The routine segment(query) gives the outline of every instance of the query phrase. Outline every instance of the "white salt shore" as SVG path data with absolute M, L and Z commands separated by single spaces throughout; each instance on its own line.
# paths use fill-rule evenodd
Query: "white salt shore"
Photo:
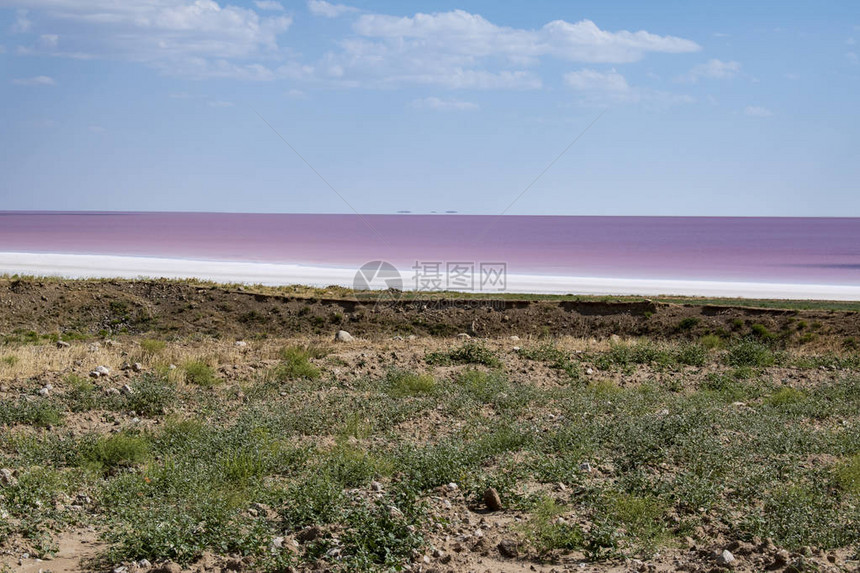
M 357 269 L 299 265 L 122 256 L 0 252 L 0 274 L 15 274 L 72 278 L 194 278 L 219 282 L 273 285 L 299 284 L 319 287 L 331 285 L 352 286 Z M 603 295 L 640 295 L 647 296 L 668 295 L 787 299 L 838 300 L 860 301 L 860 285 L 792 284 L 715 281 L 634 279 L 508 274 L 505 291 L 515 293 Z M 413 273 L 412 269 L 401 269 L 405 289 L 410 289 Z

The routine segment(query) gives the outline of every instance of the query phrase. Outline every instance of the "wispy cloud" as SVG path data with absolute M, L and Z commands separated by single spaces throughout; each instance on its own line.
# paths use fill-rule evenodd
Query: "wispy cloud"
M 614 70 L 607 72 L 601 72 L 590 69 L 583 69 L 578 71 L 566 73 L 564 76 L 564 81 L 566 85 L 576 90 L 591 91 L 606 91 L 620 93 L 625 92 L 629 92 L 630 88 L 625 78 Z
M 478 105 L 472 102 L 464 101 L 453 99 L 443 99 L 436 97 L 428 97 L 423 99 L 416 99 L 411 103 L 411 107 L 418 109 L 426 109 L 440 111 L 474 111 L 479 109 Z
M 734 61 L 722 61 L 718 59 L 711 59 L 706 62 L 696 65 L 685 75 L 678 79 L 682 81 L 697 82 L 702 79 L 729 79 L 733 78 L 739 74 L 741 70 L 741 63 Z
M 765 107 L 757 106 L 747 106 L 744 110 L 744 114 L 751 117 L 761 117 L 759 118 L 769 117 L 773 116 L 773 112 Z
M 311 13 L 315 15 L 330 18 L 335 18 L 348 13 L 358 12 L 358 9 L 354 7 L 342 4 L 334 4 L 327 2 L 324 0 L 308 0 L 308 8 Z
M 576 71 L 566 73 L 563 77 L 565 85 L 576 92 L 579 102 L 589 105 L 624 104 L 640 104 L 651 109 L 664 109 L 675 105 L 692 103 L 694 99 L 685 94 L 677 94 L 669 92 L 632 86 L 627 82 L 626 78 L 614 69 L 604 72 L 586 68 Z
M 693 41 L 677 37 L 656 35 L 645 31 L 605 31 L 589 20 L 572 23 L 561 20 L 552 21 L 537 29 L 515 28 L 497 25 L 479 15 L 460 10 L 401 17 L 380 14 L 364 14 L 355 21 L 353 28 L 356 36 L 340 41 L 340 50 L 329 53 L 319 65 L 318 72 L 321 76 L 354 85 L 385 86 L 408 84 L 436 85 L 452 89 L 534 89 L 542 87 L 542 80 L 534 69 L 544 58 L 552 58 L 576 62 L 603 63 L 623 63 L 639 61 L 648 53 L 682 53 L 698 51 L 700 47 Z
M 208 102 L 209 107 L 216 108 L 224 108 L 233 107 L 233 103 L 229 101 L 219 100 L 212 100 Z
M 262 10 L 277 11 L 284 11 L 283 5 L 276 1 L 270 0 L 256 0 L 254 3 L 257 8 Z
M 13 79 L 12 82 L 14 85 L 25 86 L 53 86 L 57 84 L 54 79 L 48 76 L 36 76 L 34 77 Z
M 25 9 L 19 9 L 16 13 L 16 19 L 10 30 L 14 33 L 28 33 L 32 27 L 32 21 L 28 17 L 29 12 Z
M 122 59 L 146 64 L 168 73 L 192 77 L 232 77 L 251 80 L 270 79 L 275 76 L 260 61 L 279 54 L 278 36 L 290 27 L 292 20 L 288 15 L 262 16 L 253 10 L 228 4 L 222 5 L 214 0 L 162 0 L 142 2 L 103 0 L 4 0 L 3 4 L 23 6 L 28 9 L 24 14 L 39 14 L 33 29 L 45 26 L 47 33 L 60 26 L 69 33 L 64 35 L 62 45 L 58 46 L 52 34 L 43 34 L 39 42 L 31 46 L 23 46 L 19 53 L 82 58 L 103 58 Z

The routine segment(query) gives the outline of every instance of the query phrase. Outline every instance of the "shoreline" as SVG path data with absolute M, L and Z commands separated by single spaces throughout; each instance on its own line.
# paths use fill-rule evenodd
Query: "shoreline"
M 15 274 L 69 278 L 119 278 L 130 279 L 145 278 L 198 279 L 229 283 L 259 284 L 268 286 L 301 285 L 320 287 L 335 285 L 352 288 L 357 269 L 305 265 L 246 262 L 229 262 L 155 257 L 9 252 L 0 252 L 0 274 Z M 663 279 L 649 279 L 508 274 L 505 292 L 531 294 L 621 295 L 644 296 L 678 296 L 850 301 L 860 301 L 860 285 L 809 284 Z M 404 290 L 411 290 L 412 269 L 399 269 L 404 281 Z M 477 290 L 458 289 L 464 292 L 481 292 Z M 501 291 L 483 291 L 490 295 Z

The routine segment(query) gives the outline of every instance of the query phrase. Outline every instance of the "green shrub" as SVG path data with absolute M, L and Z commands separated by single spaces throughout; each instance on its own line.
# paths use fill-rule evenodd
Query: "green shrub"
M 433 393 L 436 388 L 436 383 L 433 377 L 428 374 L 418 374 L 400 370 L 391 370 L 386 377 L 387 392 L 391 395 L 397 397 L 414 396 Z
M 559 516 L 563 514 L 563 508 L 557 505 L 555 501 L 548 497 L 544 497 L 538 503 L 524 527 L 525 536 L 539 554 L 544 555 L 555 550 L 561 550 L 570 551 L 582 548 L 586 538 L 578 525 L 559 520 Z
M 140 341 L 140 347 L 143 353 L 148 356 L 153 356 L 158 354 L 162 352 L 166 347 L 166 342 L 161 340 L 155 339 L 145 339 Z
M 730 347 L 726 356 L 726 363 L 731 366 L 745 366 L 766 367 L 774 365 L 776 361 L 776 357 L 773 351 L 767 346 L 759 342 L 752 340 L 744 340 L 735 344 Z
M 148 441 L 141 437 L 123 433 L 119 433 L 108 436 L 101 436 L 94 439 L 86 440 L 81 444 L 81 455 L 86 465 L 107 472 L 122 467 L 129 467 L 141 463 L 148 458 L 150 451 L 150 445 Z
M 216 378 L 214 369 L 204 362 L 200 361 L 192 361 L 184 364 L 184 369 L 187 381 L 192 384 L 207 387 L 213 386 L 218 383 L 218 379 Z
M 438 365 L 463 364 L 477 364 L 495 368 L 499 367 L 503 364 L 496 356 L 493 351 L 482 344 L 473 342 L 467 342 L 461 347 L 445 352 L 439 352 L 428 354 L 426 358 L 427 364 Z
M 311 354 L 307 349 L 293 346 L 284 349 L 281 353 L 282 362 L 275 368 L 274 373 L 277 378 L 290 380 L 295 379 L 305 379 L 314 380 L 319 379 L 321 374 L 320 370 L 309 361 Z
M 720 336 L 713 334 L 709 334 L 701 337 L 700 343 L 703 347 L 709 350 L 716 350 L 721 349 L 725 346 L 725 342 Z
M 702 344 L 689 343 L 681 346 L 677 351 L 675 356 L 678 363 L 691 366 L 704 366 L 706 363 L 708 355 L 707 349 Z
M 40 427 L 46 427 L 58 425 L 63 421 L 63 414 L 52 402 L 42 399 L 29 400 L 20 398 L 17 402 L 0 401 L 0 425 L 22 424 Z
M 765 399 L 766 403 L 775 406 L 786 406 L 796 404 L 802 402 L 806 397 L 804 392 L 790 387 L 784 387 L 779 389 Z
M 682 331 L 691 330 L 700 324 L 701 319 L 697 317 L 686 317 L 679 322 L 678 326 L 678 330 Z
M 860 454 L 855 454 L 840 464 L 835 469 L 835 475 L 837 482 L 842 489 L 853 494 L 860 494 Z
M 638 496 L 626 493 L 611 494 L 607 500 L 607 511 L 611 520 L 621 525 L 635 543 L 648 551 L 653 551 L 660 542 L 664 540 L 667 535 L 667 530 L 664 521 L 664 517 L 666 509 L 658 499 L 652 496 Z
M 163 378 L 147 374 L 137 379 L 131 383 L 132 393 L 122 395 L 116 400 L 115 405 L 126 411 L 133 411 L 142 416 L 152 416 L 163 415 L 169 406 L 174 402 L 176 393 L 174 387 Z
M 764 325 L 756 323 L 751 326 L 751 331 L 754 337 L 764 341 L 771 341 L 776 340 L 777 336 L 773 333 L 768 330 Z
M 520 351 L 521 356 L 531 360 L 540 361 L 545 363 L 552 368 L 563 371 L 572 380 L 580 380 L 582 377 L 581 365 L 571 357 L 570 353 L 560 349 L 551 343 L 547 343 L 535 348 L 524 349 Z

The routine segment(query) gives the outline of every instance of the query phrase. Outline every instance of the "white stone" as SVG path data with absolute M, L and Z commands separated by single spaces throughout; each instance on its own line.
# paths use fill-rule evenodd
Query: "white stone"
M 348 332 L 344 330 L 341 330 L 336 333 L 335 337 L 335 341 L 340 342 L 350 342 L 354 341 L 354 337 Z

